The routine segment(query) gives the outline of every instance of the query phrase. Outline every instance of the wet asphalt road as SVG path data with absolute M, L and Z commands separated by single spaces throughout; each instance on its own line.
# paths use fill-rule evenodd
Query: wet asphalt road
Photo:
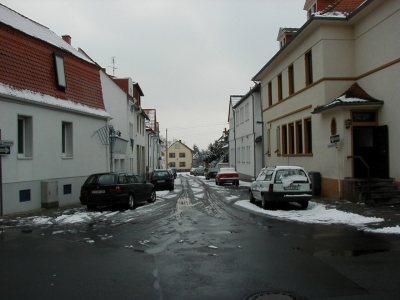
M 376 299 L 399 299 L 400 239 L 397 235 L 384 235 L 359 231 L 354 227 L 343 225 L 317 225 L 283 221 L 252 213 L 233 205 L 236 199 L 247 199 L 247 189 L 238 187 L 212 188 L 193 176 L 181 178 L 182 187 L 178 187 L 174 192 L 150 205 L 145 204 L 139 209 L 129 212 L 129 217 L 117 210 L 112 218 L 96 218 L 87 223 L 70 225 L 59 228 L 49 226 L 29 228 L 28 232 L 22 232 L 20 227 L 7 229 L 1 236 L 0 245 L 0 299 L 186 299 L 244 299 L 251 294 L 264 291 L 279 295 L 284 291 L 292 292 L 306 299 L 333 299 L 337 300 Z M 53 234 L 57 230 L 65 230 L 65 234 Z M 233 195 L 239 197 L 231 201 Z

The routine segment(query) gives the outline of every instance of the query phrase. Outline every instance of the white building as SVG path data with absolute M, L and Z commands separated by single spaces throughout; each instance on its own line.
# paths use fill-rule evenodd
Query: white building
M 261 110 L 261 105 L 260 86 L 256 85 L 244 96 L 240 97 L 232 96 L 230 103 L 232 104 L 230 116 L 229 144 L 230 152 L 230 165 L 235 167 L 241 180 L 246 180 L 250 181 L 252 177 L 256 177 L 264 164 L 263 147 L 262 138 L 263 140 L 263 124 Z
M 15 12 L 0 4 L 0 49 L 0 135 L 2 154 L 0 158 L 0 214 L 7 214 L 35 209 L 42 207 L 54 207 L 79 201 L 80 188 L 87 176 L 92 173 L 109 170 L 108 147 L 102 145 L 96 131 L 108 124 L 109 116 L 104 107 L 99 73 L 100 68 L 71 46 L 70 36 L 59 37 L 47 28 Z

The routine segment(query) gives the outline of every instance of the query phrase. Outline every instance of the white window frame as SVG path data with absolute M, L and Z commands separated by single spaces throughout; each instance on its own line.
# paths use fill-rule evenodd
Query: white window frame
M 62 138 L 61 136 L 62 142 L 62 157 L 65 158 L 72 158 L 73 156 L 73 126 L 71 122 L 62 122 Z
M 30 116 L 26 116 L 18 115 L 17 123 L 18 132 L 17 130 L 18 152 L 18 158 L 22 159 L 27 158 L 29 159 L 33 157 L 33 124 L 32 117 Z

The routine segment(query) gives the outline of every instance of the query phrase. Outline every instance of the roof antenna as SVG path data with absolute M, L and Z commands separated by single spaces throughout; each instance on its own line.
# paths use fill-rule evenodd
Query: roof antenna
M 115 67 L 116 61 L 116 57 L 114 56 L 111 58 L 112 66 L 108 66 L 112 68 L 113 72 L 113 78 L 115 75 L 115 71 L 117 68 Z

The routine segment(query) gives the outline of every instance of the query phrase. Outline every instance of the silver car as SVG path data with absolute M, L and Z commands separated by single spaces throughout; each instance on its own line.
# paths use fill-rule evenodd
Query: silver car
M 309 201 L 312 197 L 312 186 L 310 178 L 304 168 L 297 166 L 273 166 L 271 167 L 267 167 L 262 169 L 258 176 L 252 183 L 249 189 L 249 194 L 250 202 L 253 203 L 257 200 L 262 202 L 262 208 L 267 210 L 269 204 L 283 202 L 296 202 L 300 204 L 303 209 L 307 209 Z

